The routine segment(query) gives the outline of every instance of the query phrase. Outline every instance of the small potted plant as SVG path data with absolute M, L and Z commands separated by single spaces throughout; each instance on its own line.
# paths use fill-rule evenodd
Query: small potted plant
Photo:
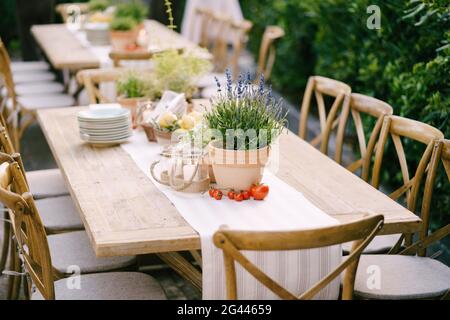
M 106 0 L 91 0 L 88 5 L 89 11 L 87 22 L 84 26 L 84 29 L 86 33 L 87 40 L 91 43 L 95 45 L 107 45 L 110 43 L 109 26 L 113 16 L 113 12 L 110 1 Z
M 146 5 L 142 1 L 138 0 L 133 0 L 131 1 L 119 3 L 116 5 L 115 14 L 116 17 L 128 17 L 133 19 L 136 23 L 136 28 L 140 29 L 144 27 L 143 21 L 145 20 L 148 15 L 148 9 Z
M 122 75 L 117 82 L 117 94 L 118 92 L 117 102 L 125 108 L 130 109 L 133 119 L 136 115 L 136 110 L 139 103 L 144 101 L 149 100 L 145 95 L 145 91 L 146 85 L 144 76 L 134 71 L 130 71 Z
M 110 41 L 112 46 L 114 50 L 124 50 L 135 45 L 137 37 L 137 32 L 136 28 L 137 24 L 133 18 L 129 17 L 116 17 L 110 22 Z
M 188 101 L 192 98 L 193 94 L 197 91 L 195 80 L 199 78 L 211 70 L 212 66 L 209 60 L 198 56 L 191 52 L 187 52 L 181 53 L 176 50 L 168 50 L 158 54 L 153 57 L 154 65 L 154 88 L 156 88 L 160 91 L 155 91 L 156 98 L 161 95 L 163 91 L 168 90 L 180 93 L 184 93 Z
M 236 86 L 232 86 L 230 71 L 226 71 L 227 83 L 224 91 L 217 80 L 218 94 L 212 101 L 212 109 L 205 114 L 205 121 L 215 138 L 209 145 L 209 158 L 217 184 L 223 189 L 242 190 L 247 190 L 254 184 L 260 183 L 264 170 L 269 158 L 270 147 L 282 130 L 286 122 L 286 113 L 283 112 L 281 100 L 274 99 L 270 89 L 265 88 L 263 75 L 258 86 L 252 84 L 248 75 L 246 81 L 240 77 Z

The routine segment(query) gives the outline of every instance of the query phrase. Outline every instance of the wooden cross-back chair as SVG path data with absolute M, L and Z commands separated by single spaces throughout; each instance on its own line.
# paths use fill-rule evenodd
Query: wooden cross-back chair
M 427 257 L 426 249 L 431 245 L 450 235 L 450 223 L 429 234 L 427 229 L 416 242 L 407 246 L 394 255 L 361 255 L 360 264 L 355 284 L 355 294 L 359 297 L 365 299 L 409 299 L 439 299 L 446 300 L 450 299 L 450 268 L 444 264 L 434 259 L 437 255 Z M 424 189 L 424 199 L 429 199 L 422 202 L 422 219 L 424 225 L 428 225 L 428 216 L 423 214 L 429 212 L 432 194 L 439 162 L 442 158 L 445 166 L 450 164 L 450 140 L 434 140 L 434 147 L 429 164 Z M 379 288 L 374 289 L 367 286 L 368 277 L 367 268 L 372 265 L 377 265 L 383 277 L 383 285 Z M 446 170 L 449 182 L 450 182 L 450 171 Z M 427 275 L 423 277 L 416 277 L 422 274 Z
M 372 184 L 375 188 L 379 188 L 380 182 L 380 172 L 382 167 L 384 150 L 389 136 L 391 137 L 399 162 L 403 181 L 403 185 L 398 188 L 388 195 L 394 200 L 399 200 L 405 194 L 406 206 L 411 212 L 416 212 L 417 199 L 422 179 L 427 171 L 435 172 L 439 160 L 429 161 L 433 159 L 433 154 L 437 152 L 440 145 L 436 142 L 444 138 L 443 133 L 439 130 L 427 124 L 418 121 L 397 116 L 392 115 L 384 117 L 384 122 L 380 133 L 379 144 L 376 151 L 372 177 Z M 411 178 L 408 165 L 401 138 L 405 138 L 426 145 L 426 149 L 423 153 L 413 176 Z M 428 231 L 429 221 L 429 210 L 422 210 L 420 214 L 422 221 L 422 228 L 419 234 L 419 239 L 425 237 Z M 425 208 L 429 208 L 432 192 L 430 191 L 423 194 L 422 203 Z M 393 253 L 399 248 L 405 236 L 402 236 L 398 243 L 393 249 Z M 406 245 L 411 244 L 412 239 L 411 235 L 406 235 Z
M 6 88 L 7 92 L 7 97 L 3 98 L 1 112 L 3 117 L 3 121 L 9 118 L 11 114 L 17 114 L 20 109 L 17 99 L 12 73 L 10 67 L 10 60 L 5 45 L 0 38 L 0 76 L 2 79 L 3 84 Z M 10 128 L 10 133 L 13 139 L 14 146 L 19 146 L 20 133 L 17 127 L 19 124 L 13 124 Z M 6 107 L 8 97 L 12 102 L 12 107 L 9 111 Z
M 6 88 L 7 95 L 1 103 L 0 113 L 4 114 L 8 124 L 9 132 L 16 150 L 20 150 L 20 140 L 26 130 L 32 123 L 36 121 L 36 111 L 39 109 L 61 107 L 68 107 L 73 105 L 74 101 L 73 97 L 62 93 L 57 93 L 28 96 L 18 96 L 15 89 L 11 68 L 9 56 L 4 43 L 0 40 L 0 78 L 3 78 L 3 82 Z
M 213 237 L 215 245 L 223 250 L 226 279 L 227 299 L 237 299 L 237 290 L 235 262 L 237 262 L 254 277 L 282 299 L 311 299 L 344 271 L 346 271 L 343 286 L 342 299 L 352 299 L 354 283 L 359 257 L 364 249 L 381 229 L 383 225 L 384 219 L 382 215 L 376 215 L 351 223 L 330 227 L 312 230 L 290 231 L 285 232 L 221 230 L 217 231 Z M 340 244 L 349 241 L 356 241 L 349 256 L 323 279 L 299 296 L 288 291 L 263 272 L 242 254 L 241 250 L 261 251 L 282 250 L 296 250 L 318 248 Z
M 39 216 L 36 206 L 32 197 L 28 190 L 25 179 L 19 164 L 11 159 L 10 161 L 4 162 L 0 165 L 0 200 L 10 211 L 10 217 L 18 249 L 24 265 L 33 283 L 46 299 L 54 299 L 55 297 L 53 282 L 56 274 L 53 269 L 45 229 Z M 20 270 L 17 265 L 13 268 Z
M 320 151 L 325 154 L 328 154 L 328 147 L 330 136 L 333 130 L 338 127 L 337 133 L 336 142 L 342 142 L 345 128 L 344 124 L 348 118 L 351 89 L 347 84 L 333 79 L 319 76 L 311 76 L 308 80 L 303 99 L 300 113 L 299 130 L 299 137 L 307 141 L 307 127 L 308 117 L 312 101 L 312 95 L 314 94 L 316 100 L 320 125 L 320 133 L 310 141 L 310 144 L 316 147 L 320 145 Z M 335 99 L 328 113 L 325 103 L 324 95 Z M 342 157 L 342 148 L 337 145 L 336 148 L 335 160 L 340 164 Z
M 350 108 L 351 118 L 353 122 L 357 136 L 359 149 L 361 157 L 357 160 L 347 166 L 348 171 L 355 172 L 361 168 L 361 178 L 366 181 L 368 181 L 371 161 L 376 144 L 378 140 L 385 116 L 393 114 L 393 110 L 390 105 L 382 101 L 369 96 L 356 93 L 351 93 Z M 376 119 L 375 125 L 373 127 L 367 142 L 362 118 L 362 115 L 370 116 Z M 336 145 L 340 148 L 343 148 L 344 141 L 338 141 Z M 347 121 L 347 122 L 339 124 L 346 127 L 350 121 L 350 116 Z M 344 134 L 339 138 L 344 140 Z M 340 130 L 345 132 L 345 128 Z M 342 150 L 338 153 L 342 154 Z
M 99 83 L 112 82 L 116 82 L 121 76 L 123 74 L 130 70 L 123 68 L 114 68 L 112 69 L 88 69 L 82 70 L 77 73 L 77 80 L 79 84 L 84 85 L 88 95 L 89 101 L 91 104 L 102 103 L 108 103 L 112 102 L 108 97 L 103 96 L 99 88 Z
M 121 67 L 121 62 L 124 61 L 146 61 L 152 58 L 153 57 L 153 53 L 147 50 L 130 51 L 126 51 L 112 50 L 109 54 L 109 56 L 113 62 L 115 68 Z
M 266 81 L 269 80 L 271 75 L 273 66 L 275 62 L 276 54 L 276 48 L 275 44 L 278 39 L 282 38 L 285 34 L 284 30 L 278 26 L 267 26 L 262 38 L 262 40 L 259 52 L 258 65 L 255 80 L 259 80 L 262 73 L 264 76 Z
M 68 23 L 73 14 L 84 14 L 89 12 L 89 4 L 87 3 L 61 3 L 63 4 L 58 4 L 55 9 L 56 11 L 61 17 L 64 23 Z
M 215 13 L 208 9 L 201 8 L 197 8 L 195 12 L 197 18 L 200 22 L 200 38 L 199 45 L 210 50 L 213 56 L 214 71 L 219 72 L 224 72 L 227 67 L 231 68 L 234 78 L 239 72 L 239 65 L 238 63 L 239 57 L 248 40 L 248 35 L 253 25 L 250 21 L 244 20 L 240 22 L 236 22 L 225 16 Z M 228 45 L 231 38 L 231 52 L 230 54 Z

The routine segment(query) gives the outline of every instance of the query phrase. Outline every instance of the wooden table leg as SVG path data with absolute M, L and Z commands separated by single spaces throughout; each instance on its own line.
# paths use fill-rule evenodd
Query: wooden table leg
M 193 265 L 177 252 L 170 252 L 166 253 L 158 253 L 157 256 L 173 269 L 176 272 L 184 278 L 193 284 L 198 290 L 202 291 L 202 276 L 200 271 L 193 266 Z

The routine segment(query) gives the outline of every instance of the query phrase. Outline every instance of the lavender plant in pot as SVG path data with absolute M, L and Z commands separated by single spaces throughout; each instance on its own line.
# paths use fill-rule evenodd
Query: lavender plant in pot
M 224 89 L 218 81 L 218 95 L 212 99 L 212 109 L 205 114 L 205 122 L 216 138 L 209 144 L 209 158 L 217 184 L 223 189 L 248 190 L 252 184 L 260 183 L 266 165 L 269 159 L 271 145 L 282 131 L 286 122 L 286 114 L 283 110 L 281 101 L 273 98 L 271 89 L 266 89 L 263 76 L 262 76 L 258 87 L 252 84 L 248 75 L 245 80 L 240 76 L 237 85 L 233 86 L 230 74 L 227 70 L 227 83 Z

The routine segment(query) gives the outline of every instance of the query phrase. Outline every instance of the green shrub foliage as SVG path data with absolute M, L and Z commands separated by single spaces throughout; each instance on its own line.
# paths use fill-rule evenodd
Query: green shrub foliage
M 352 0 L 246 0 L 241 2 L 245 16 L 255 24 L 249 46 L 256 55 L 265 25 L 276 24 L 286 29 L 286 37 L 279 42 L 278 58 L 272 77 L 273 87 L 284 93 L 299 106 L 308 75 L 316 74 L 334 78 L 345 82 L 352 86 L 353 91 L 374 96 L 391 104 L 395 114 L 425 122 L 443 131 L 446 138 L 450 138 L 450 8 L 448 0 Z M 442 168 L 438 175 L 433 197 L 432 219 L 434 228 L 450 221 L 450 186 Z M 369 5 L 378 5 L 381 12 L 381 29 L 370 30 L 365 23 L 371 14 L 366 12 Z M 397 166 L 388 166 L 382 178 L 386 186 L 396 186 L 400 183 Z M 405 144 L 405 148 L 412 172 L 417 164 L 419 155 L 418 149 Z M 390 163 L 397 163 L 395 152 L 390 144 L 384 160 Z

